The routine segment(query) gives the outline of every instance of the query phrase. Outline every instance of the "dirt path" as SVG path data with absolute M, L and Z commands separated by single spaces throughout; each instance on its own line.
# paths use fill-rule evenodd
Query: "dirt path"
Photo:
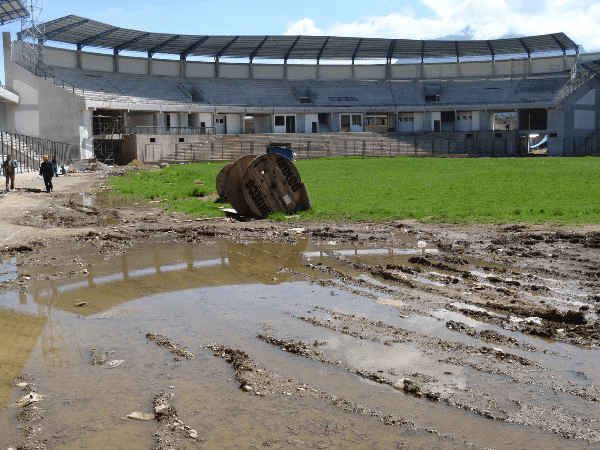
M 276 273 L 264 277 L 266 285 L 276 278 L 294 277 L 329 291 L 363 296 L 374 304 L 393 308 L 395 318 L 386 320 L 350 310 L 339 305 L 314 302 L 310 309 L 289 315 L 290 323 L 301 328 L 307 325 L 315 332 L 301 340 L 266 324 L 256 339 L 305 361 L 308 368 L 317 365 L 415 399 L 453 416 L 460 411 L 491 420 L 500 427 L 523 426 L 549 433 L 551 446 L 568 439 L 582 446 L 600 442 L 600 369 L 596 364 L 600 342 L 600 226 L 574 228 L 518 225 L 484 226 L 428 225 L 407 221 L 373 224 L 237 222 L 229 219 L 200 220 L 161 211 L 156 203 L 130 202 L 93 195 L 102 190 L 103 179 L 118 172 L 77 173 L 56 180 L 54 193 L 36 192 L 44 183 L 35 175 L 17 177 L 17 191 L 0 196 L 0 260 L 18 256 L 21 273 L 15 278 L 0 283 L 0 293 L 16 290 L 27 293 L 39 280 L 80 279 L 88 259 L 100 257 L 107 262 L 140 246 L 197 244 L 207 249 L 221 241 L 241 246 L 238 255 L 256 243 L 294 249 L 307 239 L 317 251 L 304 251 L 300 262 L 265 249 L 265 265 L 276 265 Z M 256 343 L 233 348 L 223 344 L 206 342 L 204 348 L 233 365 L 240 392 L 268 396 L 288 392 L 293 402 L 303 403 L 307 397 L 365 417 L 376 417 L 376 423 L 401 427 L 421 439 L 433 433 L 412 418 L 378 412 L 377 408 L 346 399 L 353 395 L 340 387 L 343 396 L 331 394 L 324 385 L 317 388 L 281 375 L 264 361 L 254 361 L 251 352 Z M 364 363 L 337 352 L 319 337 L 328 335 L 350 340 L 384 355 L 391 348 L 419 354 L 422 360 L 409 371 Z M 179 441 L 180 448 L 193 448 L 201 443 L 195 429 L 168 437 L 170 424 L 162 422 L 159 449 Z M 437 431 L 435 439 L 418 442 L 442 447 L 463 446 L 467 442 Z M 60 256 L 64 247 L 83 250 L 78 258 Z M 466 373 L 471 374 L 460 387 L 456 379 Z M 481 441 L 473 447 L 494 446 Z M 56 268 L 42 271 L 32 267 Z

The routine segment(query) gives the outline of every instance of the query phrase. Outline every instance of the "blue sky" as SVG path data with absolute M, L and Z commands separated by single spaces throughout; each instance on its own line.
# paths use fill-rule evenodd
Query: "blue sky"
M 118 26 L 146 31 L 185 34 L 248 34 L 257 35 L 304 34 L 417 39 L 454 39 L 460 37 L 475 39 L 487 39 L 564 32 L 587 52 L 600 51 L 600 0 L 420 0 L 399 1 L 393 0 L 344 1 L 338 0 L 302 0 L 298 1 L 270 0 L 185 0 L 181 1 L 147 0 L 108 0 L 89 2 L 61 0 L 40 0 L 43 8 L 39 22 L 49 21 L 66 15 L 73 14 Z M 12 31 L 13 39 L 20 28 L 20 21 L 3 27 L 3 31 Z

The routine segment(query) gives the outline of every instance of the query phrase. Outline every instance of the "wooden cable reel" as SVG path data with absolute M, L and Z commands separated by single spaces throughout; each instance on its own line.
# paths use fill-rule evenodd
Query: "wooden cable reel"
M 247 155 L 224 167 L 217 177 L 217 188 L 221 196 L 219 181 L 225 179 L 225 186 L 224 191 L 227 199 L 239 214 L 264 218 L 273 212 L 282 212 L 289 214 L 302 210 L 310 209 L 310 202 L 305 185 L 301 182 L 299 173 L 291 161 L 281 155 L 271 153 L 259 155 Z

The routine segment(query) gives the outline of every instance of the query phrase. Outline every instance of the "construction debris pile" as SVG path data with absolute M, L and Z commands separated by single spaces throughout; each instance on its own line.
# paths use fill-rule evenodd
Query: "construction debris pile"
M 299 174 L 292 161 L 281 155 L 273 153 L 257 155 L 246 155 L 227 165 L 218 173 L 216 181 L 217 191 L 220 197 L 228 201 L 239 215 L 250 217 L 266 218 L 270 213 L 277 212 L 291 214 L 301 210 L 307 210 L 311 207 L 305 185 L 301 182 Z

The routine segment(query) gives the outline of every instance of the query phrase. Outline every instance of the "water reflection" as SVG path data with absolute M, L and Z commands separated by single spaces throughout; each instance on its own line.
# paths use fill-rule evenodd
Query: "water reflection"
M 7 261 L 0 261 L 0 282 L 8 281 L 16 279 L 17 275 L 17 261 L 15 256 Z

